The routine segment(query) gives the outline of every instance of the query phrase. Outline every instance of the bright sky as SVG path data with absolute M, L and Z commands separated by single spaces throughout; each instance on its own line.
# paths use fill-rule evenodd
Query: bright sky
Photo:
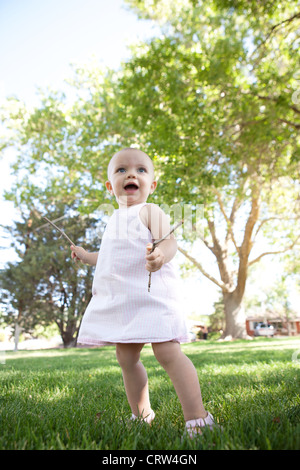
M 15 95 L 29 106 L 38 104 L 37 88 L 52 88 L 61 90 L 65 86 L 64 79 L 72 76 L 71 63 L 86 64 L 94 57 L 99 63 L 109 67 L 118 68 L 120 62 L 131 55 L 126 45 L 151 37 L 155 34 L 155 27 L 151 21 L 138 20 L 135 14 L 128 9 L 122 0 L 0 0 L 0 105 L 7 96 Z M 3 201 L 3 191 L 10 189 L 12 179 L 10 175 L 10 164 L 14 159 L 13 151 L 8 151 L 0 162 L 0 202 L 1 224 L 9 224 L 15 213 L 12 203 Z M 1 250 L 1 265 L 8 260 L 12 253 Z M 2 239 L 2 246 L 8 244 Z
M 153 22 L 144 20 L 138 20 L 135 14 L 120 0 L 0 0 L 0 31 L 1 95 L 15 94 L 22 99 L 31 101 L 34 97 L 36 86 L 42 87 L 49 85 L 56 87 L 61 86 L 63 79 L 70 75 L 69 64 L 74 61 L 84 63 L 94 54 L 103 64 L 112 67 L 118 67 L 121 60 L 129 56 L 126 45 L 154 34 Z
M 65 86 L 64 79 L 72 75 L 70 64 L 75 63 L 84 64 L 89 62 L 93 55 L 102 65 L 117 68 L 120 62 L 130 56 L 130 52 L 126 46 L 134 42 L 153 36 L 155 32 L 153 23 L 149 21 L 138 20 L 135 14 L 127 9 L 123 0 L 0 0 L 0 104 L 8 95 L 15 95 L 30 106 L 38 103 L 37 88 L 47 88 L 61 89 Z M 8 189 L 11 183 L 9 176 L 9 164 L 14 155 L 8 152 L 1 164 L 0 171 L 1 193 L 4 188 Z M 4 214 L 2 209 L 1 214 L 2 223 Z
M 30 106 L 38 103 L 37 92 L 38 87 L 44 89 L 48 87 L 61 90 L 64 86 L 64 79 L 72 75 L 70 64 L 75 63 L 84 64 L 90 61 L 93 55 L 102 65 L 117 68 L 120 62 L 130 56 L 127 45 L 153 36 L 157 30 L 151 21 L 138 20 L 136 15 L 121 0 L 0 0 L 0 104 L 8 95 L 15 95 Z M 4 160 L 0 161 L 1 213 L 1 222 L 6 223 L 11 218 L 11 204 L 2 202 L 2 190 L 9 189 L 11 182 L 9 164 L 14 155 L 7 151 Z

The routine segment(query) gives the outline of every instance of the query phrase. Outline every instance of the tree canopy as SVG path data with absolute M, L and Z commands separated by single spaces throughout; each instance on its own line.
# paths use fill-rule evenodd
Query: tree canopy
M 19 256 L 19 261 L 7 264 L 0 274 L 1 295 L 0 300 L 5 309 L 1 316 L 1 320 L 28 333 L 32 332 L 37 325 L 47 326 L 55 323 L 59 329 L 64 345 L 69 346 L 75 344 L 78 330 L 82 316 L 91 297 L 92 282 L 93 276 L 91 266 L 76 265 L 72 262 L 67 242 L 59 237 L 59 232 L 55 230 L 46 222 L 41 222 L 41 214 L 34 208 L 29 214 L 23 213 L 22 221 L 15 222 L 14 226 L 7 228 L 11 235 L 12 243 Z M 91 251 L 95 251 L 99 248 L 101 228 L 95 218 L 81 217 L 74 215 L 70 209 L 60 204 L 48 216 L 55 220 L 78 244 L 83 243 Z
M 14 167 L 18 180 L 9 197 L 29 206 L 41 202 L 54 205 L 61 201 L 68 204 L 76 198 L 80 212 L 91 213 L 104 202 L 112 202 L 105 190 L 106 166 L 112 154 L 120 148 L 134 146 L 141 148 L 153 158 L 160 183 L 151 200 L 160 204 L 203 204 L 205 224 L 200 239 L 216 258 L 220 278 L 213 277 L 185 245 L 180 249 L 200 270 L 222 290 L 227 322 L 226 336 L 243 336 L 245 332 L 244 318 L 240 309 L 246 285 L 248 268 L 267 254 L 281 253 L 299 246 L 299 146 L 300 82 L 298 74 L 299 58 L 298 54 L 300 14 L 295 1 L 280 2 L 228 1 L 211 0 L 206 2 L 177 0 L 149 1 L 127 0 L 127 4 L 141 16 L 158 21 L 162 29 L 162 35 L 132 48 L 132 57 L 116 71 L 96 67 L 75 69 L 71 85 L 77 95 L 71 104 L 62 93 L 48 93 L 43 96 L 39 107 L 29 112 L 21 103 L 14 102 L 14 108 L 5 113 L 11 133 L 10 143 L 16 147 L 19 156 Z M 262 234 L 269 237 L 271 247 L 263 252 L 256 252 L 257 241 Z

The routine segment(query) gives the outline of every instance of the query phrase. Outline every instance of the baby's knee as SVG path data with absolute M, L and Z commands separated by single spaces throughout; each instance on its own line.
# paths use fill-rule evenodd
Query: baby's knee
M 135 346 L 137 345 L 129 344 L 122 344 L 118 343 L 116 346 L 116 354 L 117 360 L 121 368 L 126 368 L 131 367 L 136 364 L 139 360 L 140 358 L 140 354 L 141 346 L 137 347 Z
M 178 354 L 181 354 L 181 351 L 179 343 L 173 342 L 167 342 L 163 343 L 153 343 L 152 346 L 153 351 L 156 358 L 163 368 L 167 369 L 169 365 L 173 364 L 177 359 L 178 358 Z

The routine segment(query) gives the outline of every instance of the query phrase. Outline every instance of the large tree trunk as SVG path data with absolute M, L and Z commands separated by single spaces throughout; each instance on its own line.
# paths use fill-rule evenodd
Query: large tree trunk
M 57 319 L 56 322 L 57 326 L 58 326 L 63 343 L 63 347 L 65 348 L 69 348 L 77 346 L 76 345 L 76 325 L 73 321 L 69 321 L 66 325 L 61 319 Z
M 230 216 L 227 216 L 220 193 L 216 190 L 217 200 L 221 211 L 227 224 L 227 234 L 222 242 L 218 236 L 213 212 L 207 218 L 208 228 L 211 236 L 212 244 L 207 240 L 203 239 L 205 244 L 215 256 L 218 265 L 221 281 L 208 274 L 201 264 L 196 260 L 185 250 L 178 248 L 202 273 L 222 290 L 224 305 L 225 320 L 226 326 L 222 336 L 223 339 L 247 338 L 246 323 L 246 317 L 242 306 L 242 302 L 245 290 L 248 272 L 249 257 L 252 247 L 252 236 L 254 227 L 258 219 L 260 204 L 260 190 L 259 183 L 255 182 L 252 187 L 251 208 L 244 229 L 243 241 L 239 247 L 234 235 L 233 229 L 237 211 L 241 203 L 241 199 L 237 196 L 233 203 Z M 230 240 L 233 244 L 239 257 L 239 262 L 237 276 L 232 271 L 229 267 L 229 251 L 228 246 Z
M 238 298 L 235 292 L 229 293 L 223 291 L 223 297 L 225 316 L 225 323 L 226 325 L 225 330 L 222 335 L 222 339 L 230 340 L 234 338 L 242 338 L 244 339 L 248 337 L 246 329 L 246 319 L 244 311 L 242 304 L 242 299 Z
M 67 331 L 69 330 L 62 332 L 61 335 L 63 342 L 63 344 L 64 348 L 68 348 L 75 347 L 76 345 L 76 336 L 74 339 L 74 331 Z

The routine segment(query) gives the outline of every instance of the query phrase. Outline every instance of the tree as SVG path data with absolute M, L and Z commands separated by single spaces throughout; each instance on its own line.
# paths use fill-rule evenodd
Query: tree
M 225 323 L 224 308 L 223 298 L 220 298 L 218 301 L 214 302 L 214 311 L 209 317 L 210 327 L 212 331 L 217 331 L 215 332 L 223 331 L 225 327 Z
M 288 335 L 290 335 L 290 320 L 295 316 L 295 312 L 293 311 L 289 297 L 287 285 L 286 278 L 282 276 L 275 284 L 271 290 L 267 293 L 265 301 L 265 307 L 272 315 L 273 311 L 277 317 L 281 318 L 282 322 L 287 327 Z
M 168 174 L 161 168 L 166 184 L 162 189 L 164 201 L 178 196 L 187 203 L 204 200 L 206 225 L 202 241 L 215 257 L 218 265 L 220 278 L 213 277 L 195 257 L 191 256 L 189 249 L 178 248 L 206 276 L 222 289 L 226 320 L 225 337 L 242 337 L 246 335 L 244 314 L 241 308 L 249 267 L 268 254 L 283 253 L 299 244 L 299 132 L 299 104 L 295 96 L 297 61 L 295 51 L 298 39 L 299 13 L 295 12 L 296 2 L 286 2 L 284 9 L 276 9 L 268 2 L 259 7 L 252 2 L 225 2 L 220 10 L 220 2 L 151 2 L 151 6 L 145 2 L 128 1 L 144 16 L 163 20 L 167 35 L 137 49 L 134 58 L 126 64 L 122 82 L 122 100 L 127 121 L 132 122 L 144 144 L 158 153 L 162 163 L 168 162 Z M 262 233 L 273 232 L 270 242 L 278 246 L 255 255 L 255 244 Z M 260 17 L 251 16 L 254 8 L 259 9 Z
M 7 324 L 13 324 L 17 335 L 20 330 L 31 333 L 38 324 L 46 326 L 55 323 L 58 327 L 65 347 L 73 346 L 76 342 L 77 335 L 82 316 L 91 297 L 93 275 L 91 266 L 77 266 L 72 262 L 66 241 L 59 239 L 59 233 L 55 231 L 44 222 L 37 210 L 32 210 L 28 217 L 23 213 L 24 220 L 15 224 L 12 230 L 14 245 L 20 257 L 20 262 L 10 263 L 2 270 L 0 279 L 2 291 L 1 302 L 5 307 L 3 318 Z M 95 224 L 95 219 L 75 216 L 70 216 L 70 209 L 61 206 L 47 215 L 56 219 L 60 219 L 60 225 L 79 243 L 83 241 L 88 249 L 95 251 L 99 246 L 99 239 L 96 235 Z M 87 229 L 93 235 L 87 238 Z
M 279 322 L 289 335 L 291 334 L 291 326 L 290 321 L 298 315 L 293 308 L 290 299 L 290 294 L 291 286 L 290 280 L 283 274 L 277 276 L 277 277 L 273 283 L 251 296 L 246 295 L 245 302 L 245 307 L 248 312 L 250 312 L 250 316 L 265 321 L 263 322 L 274 321 Z
M 296 77 L 299 14 L 296 9 L 296 2 L 291 0 L 274 9 L 278 2 L 228 1 L 211 0 L 206 2 L 171 0 L 147 2 L 131 0 L 127 2 L 145 16 L 160 21 L 164 35 L 132 49 L 133 56 L 116 72 L 97 69 L 76 69 L 72 85 L 79 93 L 73 105 L 67 106 L 64 97 L 51 95 L 44 97 L 41 107 L 30 113 L 19 106 L 10 116 L 14 130 L 12 141 L 20 150 L 15 170 L 25 170 L 31 176 L 41 167 L 50 179 L 49 192 L 44 195 L 37 184 L 31 184 L 30 191 L 40 198 L 77 197 L 79 186 L 82 198 L 81 211 L 90 212 L 103 202 L 109 201 L 105 193 L 106 165 L 113 152 L 124 146 L 139 146 L 153 157 L 160 181 L 151 201 L 171 205 L 175 202 L 192 206 L 203 203 L 205 222 L 202 233 L 191 233 L 179 250 L 206 276 L 221 289 L 226 317 L 225 337 L 242 337 L 246 336 L 245 319 L 241 306 L 246 287 L 249 267 L 271 253 L 282 253 L 299 246 L 299 104 L 296 92 L 299 85 Z M 220 275 L 213 275 L 192 251 L 192 244 L 198 237 L 215 258 Z M 257 251 L 258 242 L 264 234 L 273 246 L 262 252 Z M 28 197 L 28 180 L 22 195 L 24 202 Z M 18 183 L 19 190 L 24 186 L 22 178 Z

